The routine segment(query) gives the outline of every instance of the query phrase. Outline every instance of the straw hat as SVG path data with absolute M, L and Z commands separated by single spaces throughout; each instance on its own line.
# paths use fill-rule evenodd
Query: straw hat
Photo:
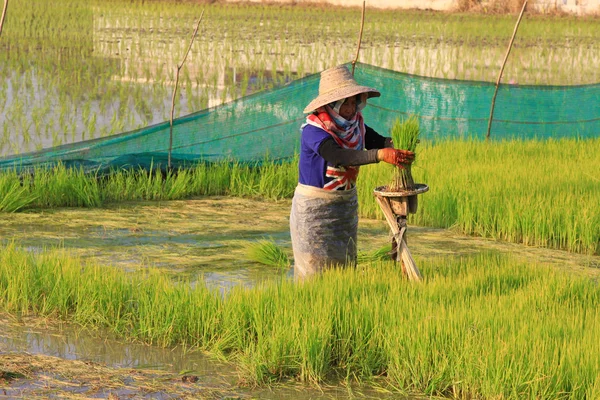
M 368 87 L 359 85 L 354 79 L 352 75 L 346 66 L 342 65 L 321 72 L 321 76 L 319 86 L 319 95 L 304 109 L 304 113 L 309 113 L 324 105 L 346 98 L 362 93 L 368 93 L 368 98 L 380 96 L 380 92 L 375 89 Z

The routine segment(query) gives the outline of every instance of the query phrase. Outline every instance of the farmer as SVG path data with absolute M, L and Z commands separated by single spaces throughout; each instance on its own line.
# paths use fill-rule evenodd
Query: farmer
M 375 163 L 382 161 L 401 167 L 412 162 L 415 156 L 412 152 L 394 149 L 390 138 L 382 136 L 364 124 L 361 110 L 365 107 L 368 98 L 381 96 L 377 90 L 359 85 L 345 66 L 339 66 L 321 72 L 318 96 L 303 110 L 309 114 L 302 128 L 299 168 L 299 181 L 294 194 L 290 218 L 291 235 L 294 257 L 294 274 L 297 279 L 303 279 L 334 265 L 356 265 L 356 246 L 358 219 L 358 203 L 355 185 L 360 165 Z

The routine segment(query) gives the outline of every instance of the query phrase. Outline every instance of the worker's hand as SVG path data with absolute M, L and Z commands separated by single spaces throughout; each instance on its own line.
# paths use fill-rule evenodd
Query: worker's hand
M 390 164 L 396 165 L 403 168 L 403 164 L 410 164 L 414 159 L 414 153 L 406 150 L 397 149 L 389 148 L 378 149 L 378 160 L 383 161 Z

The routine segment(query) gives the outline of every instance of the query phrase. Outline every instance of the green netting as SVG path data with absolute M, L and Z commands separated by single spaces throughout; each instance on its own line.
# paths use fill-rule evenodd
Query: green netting
M 173 130 L 172 165 L 176 167 L 201 162 L 209 162 L 230 159 L 242 162 L 261 161 L 268 155 L 270 159 L 280 160 L 293 156 L 299 146 L 299 129 L 305 117 L 301 111 L 318 92 L 319 73 L 292 82 L 284 86 L 245 97 L 235 101 L 176 119 Z M 366 122 L 380 133 L 387 135 L 393 120 L 414 114 L 419 118 L 424 139 L 436 139 L 454 137 L 485 137 L 494 87 L 493 83 L 437 79 L 409 75 L 364 64 L 357 64 L 355 76 L 359 83 L 380 89 L 383 96 L 371 100 L 364 112 Z M 491 139 L 583 137 L 597 137 L 600 133 L 600 85 L 570 86 L 520 86 L 502 84 L 497 95 Z M 146 167 L 167 164 L 170 125 L 168 121 L 163 123 L 109 137 L 79 142 L 25 154 L 0 158 L 0 170 L 10 168 L 22 171 L 38 166 L 50 166 L 60 162 L 68 166 L 80 166 L 93 170 L 127 166 Z

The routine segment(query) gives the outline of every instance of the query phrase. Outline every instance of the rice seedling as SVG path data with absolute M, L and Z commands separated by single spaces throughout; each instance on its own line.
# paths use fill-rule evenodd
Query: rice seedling
M 179 27 L 191 25 L 197 16 L 197 6 L 189 3 L 112 1 L 91 5 L 81 1 L 63 0 L 36 3 L 35 11 L 24 2 L 14 4 L 4 30 L 0 54 L 0 110 L 1 156 L 115 133 L 166 120 L 176 54 L 181 54 L 188 41 Z M 431 226 L 452 227 L 463 232 L 530 244 L 598 254 L 597 187 L 594 182 L 599 164 L 586 148 L 597 149 L 597 142 L 584 143 L 560 142 L 566 151 L 585 155 L 579 164 L 559 156 L 553 143 L 505 143 L 494 149 L 466 143 L 424 145 L 412 173 L 430 185 L 431 191 L 421 198 L 421 211 L 412 218 L 415 223 Z M 207 6 L 206 38 L 195 43 L 190 56 L 195 62 L 186 69 L 186 83 L 178 115 L 212 105 L 346 61 L 356 45 L 345 40 L 345 34 L 355 30 L 359 11 L 354 9 L 251 5 L 211 4 Z M 380 10 L 368 10 L 362 60 L 384 67 L 427 76 L 494 81 L 515 18 L 508 16 L 472 15 Z M 124 200 L 163 199 L 210 194 L 257 196 L 274 199 L 291 197 L 297 178 L 294 164 L 269 163 L 251 168 L 226 162 L 214 165 L 200 165 L 187 175 L 176 173 L 164 180 L 153 173 L 120 172 L 93 184 L 60 183 L 60 179 L 89 179 L 59 172 L 55 180 L 48 177 L 30 181 L 17 189 L 2 188 L 3 195 L 17 193 L 25 200 L 5 207 L 5 211 L 81 204 L 89 206 Z M 581 84 L 599 81 L 597 21 L 592 18 L 530 16 L 522 26 L 505 74 L 521 83 Z M 361 216 L 380 217 L 371 195 L 372 189 L 393 179 L 382 165 L 365 168 L 359 180 Z M 332 52 L 322 52 L 324 31 L 328 42 L 336 43 Z M 552 166 L 570 164 L 566 174 L 558 174 Z M 229 71 L 242 71 L 243 79 L 230 79 Z M 508 153 L 509 165 L 495 156 Z M 499 171 L 512 171 L 510 183 Z M 524 152 L 520 158 L 512 155 L 511 151 Z M 465 166 L 455 156 L 474 164 Z M 551 204 L 565 204 L 553 211 Z M 264 24 L 257 30 L 256 20 Z
M 373 263 L 375 262 L 389 260 L 391 252 L 391 245 L 387 245 L 372 251 L 358 251 L 357 261 L 358 265 Z
M 599 202 L 600 180 L 596 171 L 600 170 L 600 161 L 595 154 L 600 144 L 598 140 L 564 140 L 542 141 L 511 141 L 484 143 L 473 140 L 453 140 L 434 143 L 426 142 L 420 143 L 419 162 L 412 171 L 417 181 L 426 182 L 431 189 L 419 198 L 419 211 L 408 219 L 416 225 L 451 228 L 463 233 L 537 246 L 545 246 L 591 254 L 600 254 L 600 215 L 596 212 Z M 393 180 L 393 169 L 388 165 L 379 164 L 365 169 L 358 182 L 360 214 L 365 217 L 380 218 L 380 211 L 371 194 L 374 188 Z M 577 161 L 566 159 L 561 155 L 567 149 L 577 156 Z
M 319 278 L 299 285 L 285 280 L 267 283 L 255 288 L 236 287 L 223 296 L 217 291 L 182 280 L 173 281 L 151 271 L 140 274 L 89 264 L 82 266 L 78 260 L 58 251 L 34 254 L 21 251 L 13 244 L 0 250 L 0 309 L 13 315 L 34 315 L 70 321 L 85 327 L 103 326 L 127 339 L 167 346 L 181 345 L 198 347 L 235 361 L 248 381 L 261 384 L 289 377 L 316 384 L 339 378 L 363 382 L 378 379 L 380 384 L 396 392 L 452 397 L 489 398 L 562 398 L 585 399 L 598 397 L 598 365 L 600 314 L 600 290 L 594 281 L 542 266 L 524 265 L 492 253 L 457 259 L 446 258 L 418 261 L 426 279 L 419 285 L 411 284 L 392 263 L 373 263 L 357 269 L 329 271 Z
M 28 207 L 35 199 L 34 195 L 29 193 L 26 187 L 23 187 L 17 174 L 2 174 L 0 177 L 0 192 L 2 195 L 0 198 L 0 212 L 15 212 Z

